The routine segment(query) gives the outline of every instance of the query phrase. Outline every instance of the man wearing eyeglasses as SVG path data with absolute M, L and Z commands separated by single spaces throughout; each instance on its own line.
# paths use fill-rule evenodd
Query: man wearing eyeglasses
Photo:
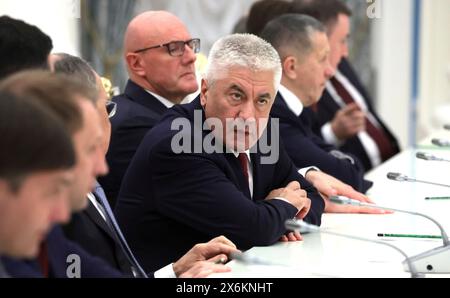
M 124 57 L 129 75 L 129 80 L 123 94 L 112 99 L 118 106 L 117 114 L 111 120 L 112 126 L 111 143 L 106 157 L 111 171 L 107 176 L 100 178 L 99 182 L 104 188 L 112 206 L 115 204 L 123 177 L 129 164 L 144 136 L 159 120 L 166 110 L 176 104 L 182 102 L 185 97 L 198 90 L 198 85 L 195 72 L 196 53 L 200 51 L 200 39 L 192 38 L 187 29 L 180 19 L 168 12 L 162 11 L 148 11 L 137 16 L 129 23 L 124 40 Z
M 108 263 L 112 267 L 130 276 L 138 276 L 142 277 L 147 275 L 140 266 L 122 233 L 120 227 L 115 224 L 115 218 L 100 185 L 97 182 L 95 188 L 86 197 L 80 196 L 71 200 L 87 201 L 87 207 L 74 213 L 69 224 L 64 226 L 64 233 L 67 238 L 75 242 L 92 255 L 100 258 Z M 52 54 L 51 60 L 51 68 L 57 73 L 63 73 L 81 81 L 85 83 L 97 91 L 96 107 L 99 114 L 100 122 L 103 133 L 102 141 L 100 147 L 101 159 L 103 159 L 108 149 L 111 129 L 110 119 L 114 116 L 117 110 L 117 104 L 109 100 L 101 78 L 87 62 L 78 57 L 63 53 Z M 202 270 L 209 270 L 212 264 L 188 263 L 179 262 L 174 265 L 170 264 L 153 274 L 157 277 L 175 277 L 183 273 L 179 270 L 180 265 L 198 268 Z M 214 244 L 203 245 L 207 250 L 215 249 L 223 243 L 230 243 L 225 239 L 217 238 L 213 240 Z M 185 276 L 196 276 L 195 269 L 191 269 Z M 187 256 L 191 258 L 198 257 L 199 253 L 195 254 L 191 252 Z M 198 275 L 202 278 L 208 274 Z M 81 176 L 76 179 L 86 179 Z

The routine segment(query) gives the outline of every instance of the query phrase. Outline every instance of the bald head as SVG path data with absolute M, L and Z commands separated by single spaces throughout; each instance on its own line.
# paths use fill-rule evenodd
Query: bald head
M 170 36 L 178 30 L 187 31 L 186 27 L 179 18 L 167 11 L 147 11 L 135 17 L 129 24 L 125 35 L 124 44 L 125 53 L 129 52 L 133 52 L 139 49 L 153 45 L 156 45 L 170 41 L 169 40 L 162 42 L 163 39 Z
M 163 11 L 148 11 L 137 16 L 129 23 L 124 40 L 124 47 L 125 51 L 124 56 L 129 76 L 132 81 L 141 87 L 162 97 L 174 103 L 178 103 L 189 94 L 195 92 L 198 88 L 195 72 L 195 65 L 196 55 L 189 42 L 192 38 L 186 27 L 179 18 L 169 12 Z M 180 41 L 184 42 L 184 50 L 181 55 L 172 55 L 166 46 L 162 47 L 157 46 L 165 44 L 175 41 Z

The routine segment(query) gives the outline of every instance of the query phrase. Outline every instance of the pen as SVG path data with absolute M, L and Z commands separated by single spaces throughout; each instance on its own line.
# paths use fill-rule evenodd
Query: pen
M 382 233 L 378 233 L 377 236 L 380 237 L 391 237 L 410 238 L 419 238 L 438 239 L 442 239 L 442 236 L 434 235 L 427 235 L 409 234 L 392 234 Z
M 441 197 L 425 197 L 425 200 L 450 200 L 450 196 L 443 196 Z

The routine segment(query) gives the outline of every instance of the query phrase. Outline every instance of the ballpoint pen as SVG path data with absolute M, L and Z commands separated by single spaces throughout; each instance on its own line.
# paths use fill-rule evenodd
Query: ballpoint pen
M 450 196 L 439 196 L 437 197 L 425 197 L 425 200 L 450 200 Z
M 384 233 L 378 233 L 377 236 L 380 237 L 390 237 L 409 238 L 419 238 L 438 239 L 442 239 L 442 237 L 438 235 L 429 235 L 411 234 L 402 234 Z

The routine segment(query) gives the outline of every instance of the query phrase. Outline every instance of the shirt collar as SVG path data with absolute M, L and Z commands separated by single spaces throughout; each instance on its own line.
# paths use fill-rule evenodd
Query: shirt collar
M 338 70 L 337 69 L 334 75 L 334 77 L 340 81 L 345 80 L 345 76 L 343 76 L 341 72 Z
M 251 160 L 250 157 L 250 149 L 247 150 L 242 153 L 245 153 L 246 154 L 249 161 Z M 237 152 L 231 149 L 229 149 L 233 154 L 233 156 L 234 154 L 236 158 L 238 157 L 240 153 Z
M 303 105 L 299 98 L 292 92 L 284 86 L 280 84 L 279 91 L 281 95 L 288 107 L 296 116 L 300 116 L 303 110 Z
M 175 104 L 167 99 L 163 97 L 148 90 L 145 91 L 147 92 L 153 96 L 166 107 L 169 108 L 173 107 Z

